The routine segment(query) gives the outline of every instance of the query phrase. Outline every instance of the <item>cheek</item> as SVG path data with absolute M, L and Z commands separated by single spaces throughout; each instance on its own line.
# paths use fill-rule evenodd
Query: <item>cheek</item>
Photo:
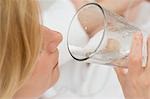
M 39 58 L 36 64 L 36 66 L 32 76 L 32 81 L 34 78 L 34 81 L 37 81 L 40 85 L 41 86 L 46 89 L 50 87 L 55 84 L 59 76 L 59 72 L 58 67 L 54 69 L 54 67 L 56 64 L 58 60 L 58 54 L 56 53 L 50 55 L 50 54 L 46 52 L 42 52 L 42 54 Z
M 49 74 L 49 77 L 48 86 L 49 84 L 48 88 L 53 87 L 51 86 L 55 85 L 59 78 L 60 73 L 59 70 L 58 65 L 57 68 L 55 68 L 51 74 L 50 76 Z
M 52 71 L 54 67 L 55 67 L 58 62 L 59 54 L 58 53 L 58 49 L 57 51 L 53 53 L 49 53 L 48 51 L 43 51 L 39 57 L 36 64 L 36 67 L 40 69 L 39 70 L 43 71 L 44 72 L 46 71 L 44 70 L 48 70 L 47 69 Z

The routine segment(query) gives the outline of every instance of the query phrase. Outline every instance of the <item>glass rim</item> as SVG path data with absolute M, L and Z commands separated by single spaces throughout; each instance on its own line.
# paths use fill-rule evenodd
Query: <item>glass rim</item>
M 79 8 L 71 20 L 70 24 L 69 25 L 67 36 L 67 48 L 69 52 L 70 55 L 76 60 L 80 61 L 84 61 L 94 56 L 98 50 L 103 41 L 105 35 L 106 29 L 107 24 L 106 17 L 104 9 L 100 4 L 96 3 L 88 3 Z M 78 58 L 73 55 L 69 47 L 69 33 L 72 23 L 74 19 L 83 8 L 87 6 L 91 6 L 89 5 L 93 5 L 98 7 L 101 11 L 103 15 L 104 19 L 103 22 L 104 20 L 104 25 L 102 26 L 104 26 L 103 30 L 103 34 L 101 39 L 96 49 L 90 54 L 86 57 L 84 58 Z

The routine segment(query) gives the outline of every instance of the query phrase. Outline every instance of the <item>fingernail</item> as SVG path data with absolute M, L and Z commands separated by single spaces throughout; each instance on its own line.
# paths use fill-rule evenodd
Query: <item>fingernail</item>
M 143 34 L 139 32 L 135 32 L 137 33 L 134 33 L 134 38 L 138 40 L 139 39 L 141 39 L 142 35 Z
M 128 69 L 123 69 L 124 74 L 127 74 L 128 73 Z

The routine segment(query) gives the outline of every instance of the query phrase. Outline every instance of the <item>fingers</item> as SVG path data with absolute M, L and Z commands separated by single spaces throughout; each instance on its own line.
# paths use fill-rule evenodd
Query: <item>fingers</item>
M 142 71 L 142 52 L 143 38 L 141 33 L 134 33 L 132 45 L 131 50 L 129 56 L 128 71 L 129 75 L 136 76 L 140 75 Z
M 150 72 L 150 35 L 147 40 L 147 54 L 148 58 L 147 61 L 146 70 L 149 70 Z
M 142 75 L 140 77 L 140 82 L 141 82 L 143 86 L 148 88 L 150 85 L 150 75 L 149 77 L 150 73 L 150 34 L 149 37 L 147 39 L 147 54 L 148 58 L 147 56 L 147 61 L 145 69 L 143 69 L 144 71 Z

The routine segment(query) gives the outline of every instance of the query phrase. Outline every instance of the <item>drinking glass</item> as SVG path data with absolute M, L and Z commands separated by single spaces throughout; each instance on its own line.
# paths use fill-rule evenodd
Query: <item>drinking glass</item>
M 127 68 L 128 58 L 132 42 L 133 34 L 137 32 L 141 32 L 141 30 L 125 20 L 124 18 L 106 9 L 100 5 L 96 3 L 89 3 L 82 6 L 73 17 L 68 30 L 67 43 L 68 50 L 70 54 L 75 60 L 88 63 L 94 63 L 106 65 L 115 66 L 126 68 Z M 76 27 L 77 23 L 81 28 Z M 78 34 L 77 31 L 81 31 Z

